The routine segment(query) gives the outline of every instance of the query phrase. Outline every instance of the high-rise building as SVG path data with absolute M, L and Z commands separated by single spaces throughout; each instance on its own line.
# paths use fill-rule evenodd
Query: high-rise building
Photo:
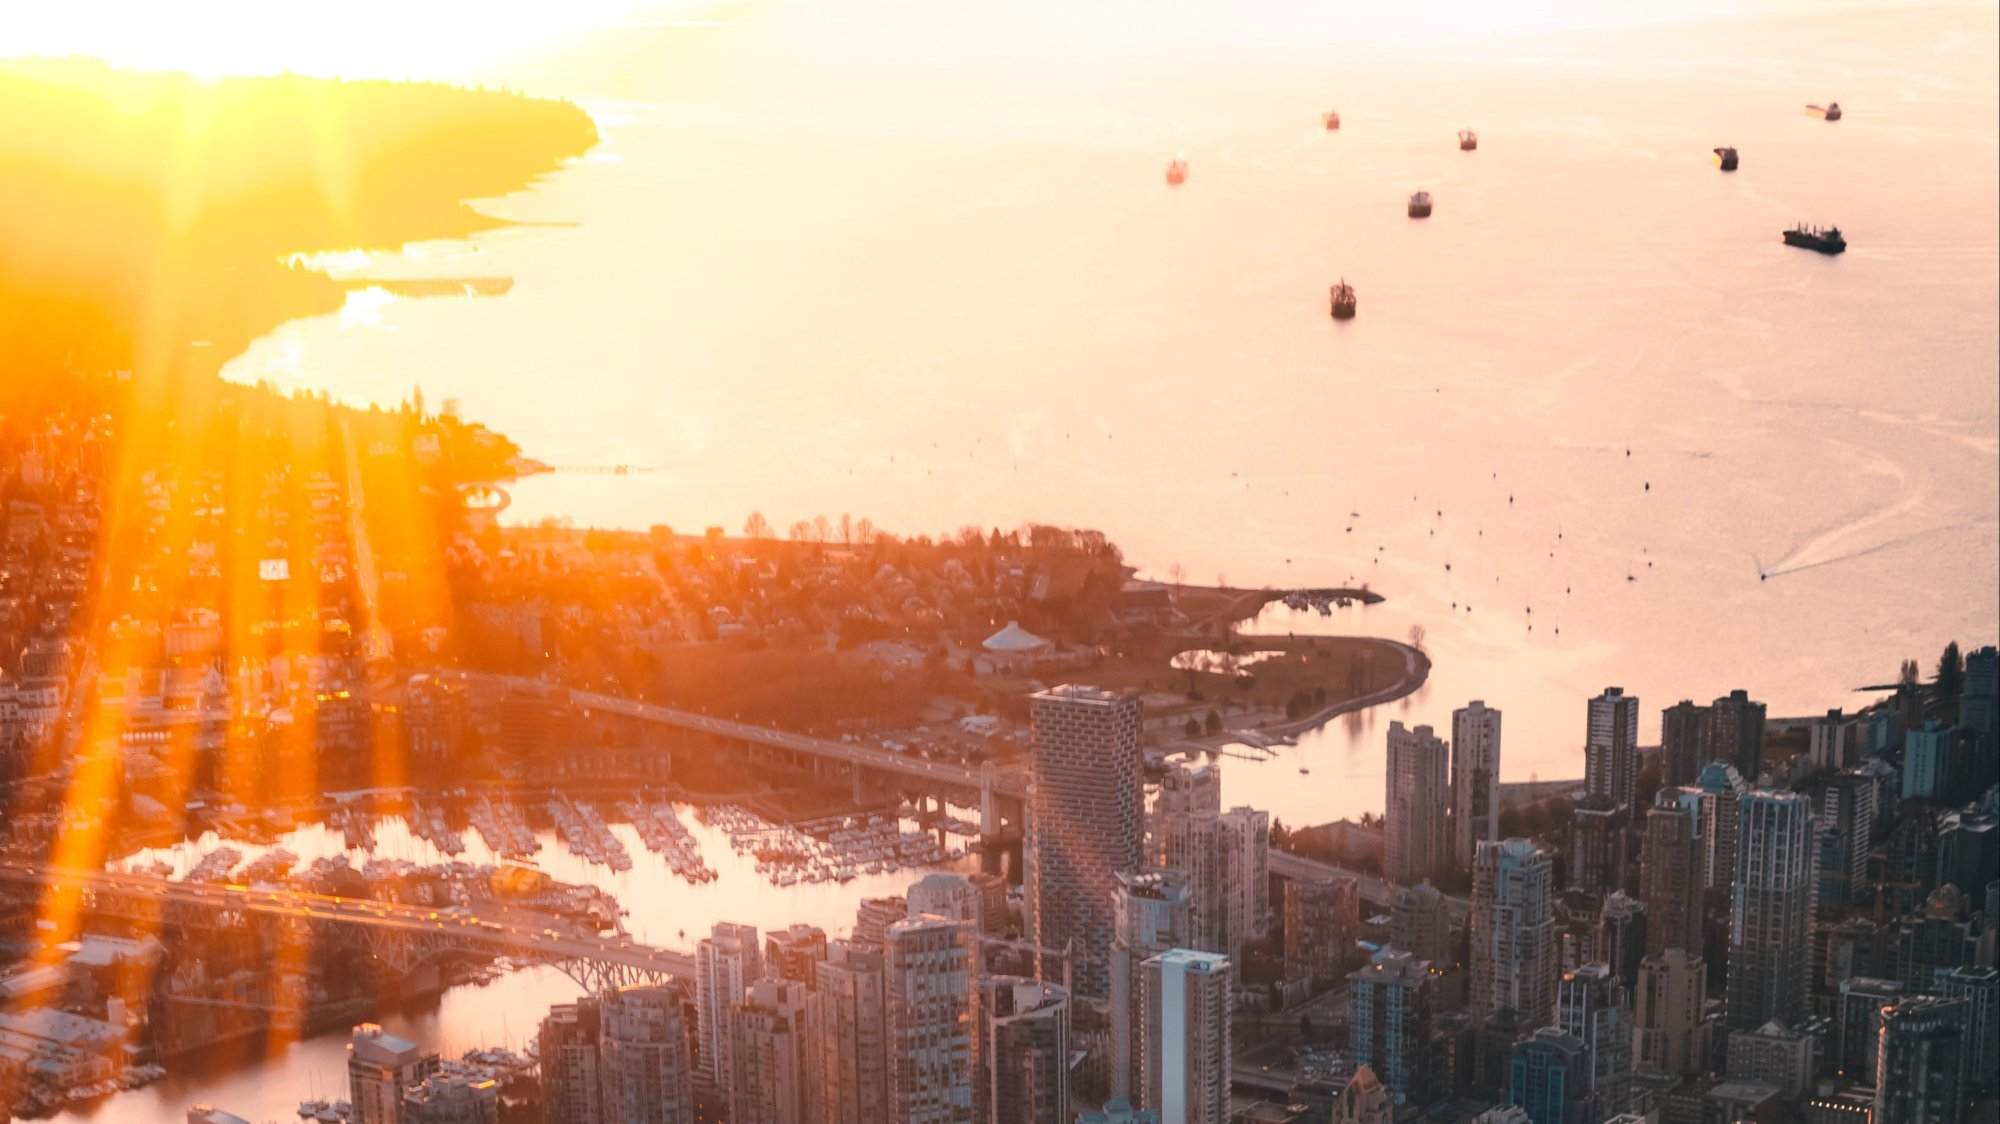
M 1210 762 L 1180 759 L 1169 764 L 1147 823 L 1152 862 L 1177 874 L 1187 893 L 1188 928 L 1183 946 L 1210 951 L 1225 951 L 1228 907 L 1220 801 L 1219 769 Z
M 1400 949 L 1385 948 L 1349 977 L 1350 1052 L 1356 1064 L 1372 1067 L 1397 1103 L 1403 1103 L 1413 1094 L 1426 1095 L 1431 1087 L 1429 1060 L 1432 1023 L 1439 1002 L 1437 981 L 1429 964 Z
M 1980 1091 L 1991 1092 L 2000 1081 L 2000 1067 L 1993 1064 L 1995 1058 L 2000 1056 L 2000 971 L 1990 966 L 1967 966 L 1936 973 L 1936 991 L 1945 997 L 1964 1001 L 1967 1005 L 1966 1015 L 1968 1079 Z
M 813 1084 L 809 1094 L 815 1124 L 877 1124 L 888 1119 L 888 1033 L 884 1003 L 885 973 L 881 945 L 867 942 L 837 940 L 830 943 L 826 959 L 815 965 L 815 985 L 809 1008 L 809 1067 Z
M 695 992 L 697 1027 L 695 1082 L 726 1100 L 734 1083 L 729 1060 L 730 1044 L 729 1015 L 741 1001 L 750 984 L 764 974 L 756 926 L 720 921 L 713 926 L 711 935 L 697 942 Z
M 1607 796 L 1588 794 L 1573 806 L 1569 851 L 1569 887 L 1596 898 L 1624 887 L 1627 870 L 1626 854 L 1627 826 L 1630 810 L 1627 806 L 1614 804 Z
M 1711 759 L 1707 738 L 1709 727 L 1708 710 L 1687 699 L 1663 709 L 1661 743 L 1662 785 L 1669 787 L 1692 785 L 1701 768 Z
M 1606 898 L 1600 910 L 1596 945 L 1598 954 L 1629 993 L 1637 986 L 1640 963 L 1648 953 L 1648 914 L 1644 902 L 1620 892 L 1614 892 Z
M 969 978 L 975 984 L 984 970 L 984 947 L 981 939 L 986 930 L 988 897 L 969 875 L 953 872 L 934 872 L 912 884 L 906 894 L 910 917 L 933 917 L 961 923 L 958 930 L 966 949 Z M 980 1053 L 985 1045 L 985 1037 L 977 1032 L 985 1024 L 980 1004 L 985 994 L 983 989 L 972 985 L 968 992 L 967 1022 L 970 1029 L 970 1072 L 977 1074 L 985 1064 Z
M 1729 1080 L 1763 1082 L 1777 1087 L 1782 1098 L 1791 1101 L 1812 1088 L 1816 1063 L 1816 1037 L 1804 1031 L 1789 1028 L 1774 1020 L 1752 1030 L 1738 1030 L 1729 1035 L 1726 1052 L 1727 1074 Z
M 1874 787 L 1867 777 L 1857 772 L 1842 772 L 1817 780 L 1809 789 L 1821 827 L 1834 829 L 1831 839 L 1822 845 L 1818 900 L 1822 917 L 1861 899 L 1861 889 L 1867 884 L 1867 866 L 1876 814 Z
M 1792 1027 L 1807 1015 L 1809 960 L 1805 949 L 1811 929 L 1812 867 L 1812 811 L 1809 801 L 1798 793 L 1757 789 L 1741 798 L 1726 982 L 1726 1026 L 1731 1030 L 1751 1030 L 1773 1019 Z
M 1635 801 L 1637 772 L 1637 726 L 1639 699 L 1614 686 L 1608 688 L 1588 702 L 1585 774 L 1586 790 L 1589 795 L 1606 797 L 1615 805 L 1630 808 Z
M 1502 711 L 1487 707 L 1483 700 L 1476 700 L 1453 712 L 1451 789 L 1453 813 L 1454 861 L 1459 869 L 1470 869 L 1478 841 L 1498 841 Z
M 601 1022 L 598 1067 L 602 1085 L 602 1119 L 620 1124 L 695 1124 L 692 1071 L 679 997 L 672 988 L 657 986 L 632 986 L 605 992 L 598 998 Z
M 1219 954 L 1176 948 L 1149 959 L 1142 966 L 1142 999 L 1145 1032 L 1141 1066 L 1145 1096 L 1143 1107 L 1157 1113 L 1161 1124 L 1228 1124 L 1231 1079 L 1231 1019 L 1233 1004 L 1233 972 L 1229 959 Z
M 807 1013 L 811 992 L 807 984 L 795 980 L 766 977 L 753 983 L 744 1002 L 735 1009 L 731 1023 L 733 1083 L 730 1120 L 736 1124 L 807 1124 L 810 1120 L 810 1076 Z
M 1411 885 L 1435 877 L 1449 853 L 1449 814 L 1451 800 L 1448 747 L 1425 725 L 1407 730 L 1400 721 L 1392 721 L 1387 736 L 1387 785 L 1384 821 L 1384 872 L 1389 881 Z
M 907 916 L 913 917 L 928 914 L 968 923 L 967 932 L 975 937 L 985 931 L 986 896 L 967 874 L 955 872 L 939 871 L 930 873 L 910 885 L 906 893 Z
M 1831 772 L 1849 769 L 1859 763 L 1863 731 L 1861 719 L 1846 717 L 1840 708 L 1833 708 L 1810 725 L 1808 732 L 1808 759 L 1813 770 Z
M 1851 1084 L 1873 1086 L 1875 1082 L 1876 1048 L 1881 1037 L 1883 1008 L 1896 1006 L 1903 998 L 1902 980 L 1875 979 L 1867 976 L 1851 976 L 1840 982 L 1840 995 L 1835 1001 L 1833 1019 L 1834 1073 Z
M 1220 815 L 1218 843 L 1221 849 L 1222 930 L 1219 950 L 1233 957 L 1241 957 L 1245 945 L 1266 936 L 1269 911 L 1268 859 L 1270 818 L 1268 812 L 1242 805 Z
M 1750 699 L 1746 690 L 1739 689 L 1713 701 L 1708 711 L 1709 723 L 1708 741 L 1712 758 L 1731 762 L 1748 784 L 1757 784 L 1762 772 L 1762 748 L 1766 715 L 1765 704 Z
M 1699 789 L 1667 788 L 1657 793 L 1654 806 L 1647 809 L 1640 870 L 1641 892 L 1647 910 L 1647 954 L 1655 954 L 1678 947 L 1698 956 L 1702 947 L 1704 868 L 1702 820 L 1703 803 Z
M 925 914 L 892 924 L 885 937 L 885 1001 L 889 1065 L 889 1115 L 890 1124 L 970 1124 L 973 1113 L 972 1074 L 972 974 L 964 931 L 968 923 Z
M 603 1119 L 602 1080 L 599 1071 L 601 1020 L 596 997 L 584 997 L 576 1002 L 554 1006 L 540 1024 L 538 1036 L 544 1124 L 599 1124 Z
M 1391 943 L 1397 948 L 1410 953 L 1414 958 L 1442 968 L 1454 963 L 1451 926 L 1443 894 L 1428 882 L 1416 885 L 1397 887 L 1393 893 L 1391 904 Z
M 1592 1084 L 1605 1111 L 1622 1110 L 1633 1070 L 1633 1020 L 1628 993 L 1606 964 L 1594 962 L 1565 973 L 1558 987 L 1556 1026 L 1584 1043 L 1592 1064 Z
M 1509 1079 L 1509 1103 L 1523 1108 L 1532 1124 L 1591 1124 L 1601 1118 L 1592 1082 L 1592 1065 L 1585 1043 L 1555 1026 L 1542 1027 L 1513 1046 Z
M 1706 1051 L 1702 1037 L 1703 1011 L 1706 1001 L 1706 971 L 1703 959 L 1679 947 L 1649 956 L 1642 962 L 1636 1000 L 1637 1067 L 1644 1072 L 1686 1076 L 1703 1071 Z
M 1389 1094 L 1372 1068 L 1364 1064 L 1357 1067 L 1332 1108 L 1331 1124 L 1393 1124 L 1394 1108 Z
M 1969 898 L 1973 898 L 1985 886 L 2000 878 L 2000 817 L 1972 808 L 1962 808 L 1946 813 L 1937 820 L 1937 882 L 1954 884 Z
M 1169 760 L 1161 777 L 1157 794 L 1145 820 L 1145 861 L 1154 867 L 1169 868 L 1174 865 L 1167 828 L 1181 818 L 1201 814 L 1221 814 L 1220 768 L 1213 762 L 1197 758 L 1180 757 Z
M 1357 935 L 1359 922 L 1359 886 L 1353 878 L 1329 874 L 1313 878 L 1285 879 L 1283 915 L 1284 954 L 1287 976 L 1310 978 L 1315 987 L 1328 986 L 1343 975 Z
M 366 1023 L 353 1028 L 347 1050 L 350 1097 L 353 1124 L 400 1124 L 403 1088 L 421 1082 L 437 1065 L 437 1055 L 426 1053 L 409 1041 L 387 1033 L 378 1024 Z
M 1143 1102 L 1145 1090 L 1141 1069 L 1144 1043 L 1143 964 L 1150 959 L 1183 944 L 1189 928 L 1189 903 L 1183 877 L 1176 871 L 1157 871 L 1134 875 L 1120 875 L 1114 895 L 1114 940 L 1111 957 L 1112 1089 L 1115 1096 Z
M 814 965 L 826 957 L 827 935 L 819 927 L 795 922 L 787 929 L 767 933 L 762 965 L 765 973 L 770 976 L 803 984 L 809 989 L 813 986 Z
M 1944 797 L 1948 789 L 1950 758 L 1953 739 L 1953 728 L 1934 720 L 1905 733 L 1901 793 L 1904 799 L 1936 799 Z
M 851 939 L 855 941 L 879 945 L 883 942 L 889 926 L 909 916 L 906 898 L 901 896 L 863 898 L 857 909 L 857 918 Z
M 1108 955 L 1114 936 L 1112 897 L 1118 874 L 1136 872 L 1140 861 L 1142 804 L 1138 739 L 1141 712 L 1136 697 L 1072 684 L 1038 692 L 1029 699 L 1033 738 L 1027 836 L 1024 848 L 1026 921 L 1029 935 L 1040 949 L 1068 950 L 1074 989 L 1081 995 L 1101 998 L 1109 995 Z M 1038 973 L 1046 979 L 1057 967 L 1041 952 Z
M 975 1119 L 985 1124 L 1032 1124 L 1071 1120 L 1069 1073 L 1071 1038 L 1071 1016 L 1068 991 L 1060 986 L 1019 977 L 989 975 L 979 980 L 982 1048 L 976 1052 L 982 1061 L 975 1076 Z
M 1989 755 L 1995 752 L 1996 742 L 2000 742 L 2000 649 L 1989 645 L 1967 654 L 1964 659 L 1964 683 L 1961 695 L 1960 710 L 1961 724 L 1972 731 L 1981 741 L 1982 751 Z
M 407 1087 L 402 1091 L 401 1120 L 404 1124 L 498 1124 L 500 1104 L 500 1082 L 488 1071 L 470 1069 L 456 1063 L 443 1063 L 440 1068 L 415 1085 Z
M 1883 1011 L 1878 1041 L 1877 1084 L 1874 1124 L 1962 1124 L 1969 1092 L 1968 1071 L 1974 1065 L 1991 1068 L 1992 1058 L 1969 1059 L 1967 1018 L 1970 1007 L 1964 1000 L 1925 995 L 1906 998 Z
M 1695 786 L 1703 793 L 1700 823 L 1704 832 L 1705 888 L 1729 893 L 1735 876 L 1736 837 L 1740 822 L 1740 802 L 1751 789 L 1732 763 L 1712 761 L 1701 770 Z
M 1557 939 L 1553 908 L 1552 864 L 1550 855 L 1523 838 L 1481 843 L 1476 850 L 1471 918 L 1471 990 L 1467 1001 L 1476 1020 L 1484 1021 L 1503 1009 L 1515 1011 L 1532 1025 L 1553 1018 L 1557 967 Z

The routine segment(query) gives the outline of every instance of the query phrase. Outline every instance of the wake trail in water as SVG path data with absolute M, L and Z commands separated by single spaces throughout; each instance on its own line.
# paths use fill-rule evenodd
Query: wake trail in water
M 1854 560 L 1902 546 L 1943 533 L 1961 529 L 1954 526 L 1940 526 L 1898 537 L 1867 547 L 1836 556 L 1765 571 L 1760 567 L 1760 575 L 1767 579 L 1796 574 L 1835 564 Z

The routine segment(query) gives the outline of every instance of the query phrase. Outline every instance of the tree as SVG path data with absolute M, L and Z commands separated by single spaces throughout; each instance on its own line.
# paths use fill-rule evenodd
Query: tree
M 1184 724 L 1184 735 L 1190 738 L 1201 736 L 1203 729 L 1200 719 L 1190 716 Z
M 1179 562 L 1173 562 L 1168 569 L 1168 576 L 1177 593 L 1181 591 L 1185 583 L 1186 571 L 1184 566 Z
M 1204 728 L 1206 733 L 1212 735 L 1222 733 L 1223 724 L 1219 714 L 1212 709 L 1207 712 L 1204 721 Z
M 827 517 L 822 514 L 815 516 L 812 523 L 813 541 L 823 544 L 829 540 L 831 533 L 831 525 Z
M 745 536 L 753 540 L 760 541 L 770 538 L 772 532 L 772 528 L 765 516 L 759 511 L 753 511 L 746 521 L 744 528 Z
M 1426 634 L 1422 624 L 1411 624 L 1409 631 L 1409 645 L 1421 652 L 1423 651 Z
M 841 540 L 844 545 L 852 546 L 854 542 L 854 527 L 852 518 L 849 513 L 843 512 L 839 518 L 839 527 Z
M 1964 668 L 1961 652 L 1955 640 L 1947 644 L 1939 659 L 1934 687 L 1934 703 L 1944 719 L 1954 722 L 1957 718 L 1964 681 Z

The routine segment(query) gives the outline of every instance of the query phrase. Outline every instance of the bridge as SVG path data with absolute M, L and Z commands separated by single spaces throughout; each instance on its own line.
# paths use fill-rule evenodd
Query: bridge
M 454 675 L 466 683 L 482 682 L 564 703 L 592 713 L 609 714 L 686 731 L 846 764 L 859 771 L 866 770 L 921 782 L 931 786 L 978 794 L 981 836 L 990 839 L 1000 836 L 1002 817 L 997 798 L 1018 802 L 1026 800 L 1028 782 L 1020 771 L 999 769 L 989 762 L 973 767 L 901 754 L 875 746 L 822 738 L 555 684 L 518 676 L 455 671 L 434 673 L 441 676 Z
M 401 972 L 450 952 L 513 957 L 555 965 L 589 992 L 638 983 L 663 983 L 673 977 L 693 979 L 695 958 L 689 953 L 654 947 L 620 936 L 605 937 L 549 915 L 506 910 L 486 917 L 456 908 L 443 909 L 321 894 L 274 886 L 171 881 L 148 875 L 106 871 L 63 870 L 24 861 L 0 861 L 0 881 L 35 886 L 67 886 L 86 893 L 111 912 L 136 905 L 156 916 L 159 903 L 219 912 L 232 911 L 292 922 L 353 928 L 368 940 L 370 950 Z
M 1270 872 L 1295 880 L 1314 880 L 1324 878 L 1346 879 L 1355 881 L 1361 899 L 1378 908 L 1389 908 L 1393 906 L 1396 892 L 1402 887 L 1381 878 L 1274 849 L 1268 853 L 1267 864 Z M 1466 898 L 1441 894 L 1444 907 L 1455 923 L 1464 924 L 1469 914 L 1470 905 Z

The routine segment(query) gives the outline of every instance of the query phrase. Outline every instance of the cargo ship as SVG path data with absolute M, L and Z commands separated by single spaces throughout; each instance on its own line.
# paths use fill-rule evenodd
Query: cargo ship
M 1811 249 L 1829 255 L 1842 253 L 1848 246 L 1838 227 L 1817 228 L 1801 223 L 1783 233 L 1783 240 L 1787 245 Z
M 1327 131 L 1338 131 L 1341 127 L 1341 119 L 1338 112 L 1330 110 L 1322 114 L 1323 127 Z
M 1168 166 L 1166 173 L 1166 181 L 1168 185 L 1175 186 L 1182 184 L 1187 177 L 1188 167 L 1187 161 L 1182 158 L 1175 158 Z
M 1332 318 L 1338 320 L 1352 319 L 1356 314 L 1357 302 L 1355 289 L 1343 279 L 1330 289 L 1330 310 Z
M 1432 212 L 1432 197 L 1428 191 L 1418 191 L 1411 195 L 1408 202 L 1408 214 L 1410 218 L 1425 218 L 1430 216 Z
M 1468 128 L 1458 131 L 1459 147 L 1462 151 L 1472 151 L 1478 148 L 1478 139 L 1476 133 Z
M 1732 147 L 1717 147 L 1713 150 L 1717 158 L 1720 169 L 1725 172 L 1737 170 L 1739 161 L 1737 150 Z

